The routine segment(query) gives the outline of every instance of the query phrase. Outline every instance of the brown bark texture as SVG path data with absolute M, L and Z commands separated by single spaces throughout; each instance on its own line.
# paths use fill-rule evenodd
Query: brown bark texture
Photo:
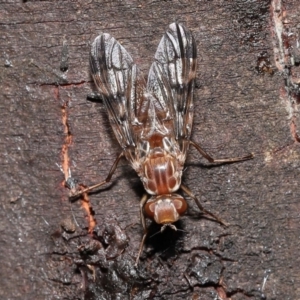
M 169 1 L 4 1 L 0 2 L 1 94 L 1 188 L 0 299 L 220 299 L 224 300 L 259 299 L 300 299 L 299 223 L 300 205 L 299 179 L 300 157 L 299 153 L 300 53 L 300 5 L 299 0 Z M 103 180 L 121 150 L 111 130 L 103 104 L 99 100 L 90 101 L 96 90 L 89 72 L 89 54 L 91 41 L 101 32 L 109 33 L 122 43 L 146 76 L 158 44 L 168 25 L 175 21 L 181 22 L 193 32 L 197 45 L 198 58 L 195 97 L 195 113 L 192 140 L 198 143 L 215 158 L 232 157 L 254 153 L 255 159 L 235 164 L 212 165 L 199 156 L 195 149 L 190 149 L 184 173 L 183 181 L 201 201 L 203 206 L 230 224 L 226 228 L 200 213 L 194 202 L 187 197 L 189 208 L 177 226 L 184 231 L 168 231 L 157 234 L 159 227 L 147 221 L 150 232 L 137 268 L 134 264 L 143 231 L 139 216 L 139 201 L 144 192 L 141 181 L 125 160 L 121 161 L 110 184 L 76 201 L 69 201 L 67 183 L 76 178 L 78 184 L 89 186 Z

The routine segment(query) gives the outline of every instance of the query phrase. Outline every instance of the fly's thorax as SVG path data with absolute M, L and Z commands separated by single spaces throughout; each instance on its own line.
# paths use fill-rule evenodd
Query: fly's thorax
M 144 207 L 144 211 L 148 217 L 154 220 L 158 224 L 171 224 L 177 221 L 180 216 L 184 214 L 187 208 L 187 203 L 181 195 L 177 194 L 168 194 L 164 195 L 155 196 L 151 197 L 145 205 Z
M 149 194 L 154 195 L 170 194 L 177 191 L 181 185 L 182 167 L 177 158 L 158 148 L 152 150 L 151 154 L 145 160 L 142 167 L 142 171 L 140 175 L 146 190 Z
M 180 150 L 179 145 L 175 140 L 173 135 L 166 132 L 156 130 L 143 138 L 143 132 L 142 137 L 136 147 L 136 162 L 132 163 L 132 165 L 137 172 L 141 179 L 147 192 L 152 195 L 170 194 L 175 192 L 179 189 L 181 182 L 182 171 L 184 163 L 182 159 L 182 154 Z

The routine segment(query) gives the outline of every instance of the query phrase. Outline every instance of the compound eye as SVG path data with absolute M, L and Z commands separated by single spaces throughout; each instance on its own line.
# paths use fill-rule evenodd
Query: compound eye
M 187 205 L 186 201 L 182 198 L 175 198 L 174 200 L 173 198 L 173 203 L 179 215 L 180 215 L 184 214 L 187 209 Z
M 147 202 L 144 207 L 144 211 L 148 217 L 153 219 L 154 217 L 155 205 L 157 204 L 154 202 Z

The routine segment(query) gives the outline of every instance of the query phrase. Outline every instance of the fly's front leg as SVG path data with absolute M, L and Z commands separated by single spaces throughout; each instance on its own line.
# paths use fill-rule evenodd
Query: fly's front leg
M 143 210 L 144 206 L 148 199 L 148 195 L 146 194 L 144 194 L 140 202 L 140 215 L 141 221 L 143 228 L 144 232 L 142 240 L 140 244 L 139 250 L 138 253 L 135 264 L 137 267 L 139 260 L 140 256 L 143 250 L 143 247 L 148 233 L 147 230 L 146 226 L 146 222 Z
M 230 158 L 219 159 L 215 159 L 212 157 L 202 149 L 199 145 L 192 141 L 189 141 L 190 145 L 194 146 L 200 154 L 210 162 L 213 163 L 230 163 L 242 161 L 248 160 L 253 158 L 254 156 L 252 153 L 248 155 L 240 157 Z
M 216 220 L 216 221 L 222 225 L 227 226 L 228 226 L 224 221 L 209 211 L 204 208 L 201 204 L 198 198 L 191 192 L 189 188 L 182 184 L 180 186 L 183 191 L 195 201 L 197 205 L 200 210 L 201 211 L 206 214 L 210 216 Z
M 109 182 L 110 182 L 111 178 L 114 173 L 121 158 L 124 157 L 124 153 L 122 152 L 117 158 L 114 163 L 110 170 L 110 171 L 106 179 L 103 181 L 97 184 L 86 188 L 76 193 L 71 195 L 71 198 L 76 197 L 84 193 L 90 192 L 91 191 Z

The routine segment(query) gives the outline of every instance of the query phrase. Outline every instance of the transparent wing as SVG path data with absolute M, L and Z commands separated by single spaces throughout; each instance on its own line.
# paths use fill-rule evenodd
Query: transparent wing
M 92 76 L 96 85 L 103 97 L 104 101 L 109 117 L 110 122 L 116 137 L 119 143 L 123 149 L 135 146 L 138 133 L 141 126 L 136 116 L 137 111 L 140 105 L 139 103 L 143 96 L 145 84 L 142 78 L 138 73 L 137 68 L 128 52 L 112 37 L 105 33 L 98 36 L 94 41 L 92 45 L 90 59 L 90 64 Z
M 147 126 L 144 130 L 149 137 L 154 131 L 162 135 L 167 136 L 171 135 L 175 138 L 175 112 L 173 102 L 173 95 L 170 84 L 166 75 L 164 72 L 163 65 L 155 61 L 151 66 L 148 77 L 147 86 L 147 98 L 150 98 L 151 109 L 149 111 L 149 121 L 148 123 L 152 126 Z
M 161 108 L 157 111 L 158 116 L 164 116 L 168 119 L 173 119 L 174 136 L 180 145 L 182 140 L 189 140 L 192 128 L 193 114 L 193 99 L 194 81 L 196 73 L 196 45 L 193 37 L 190 31 L 181 24 L 172 23 L 167 30 L 161 40 L 155 55 L 155 61 L 152 65 L 149 74 L 147 86 L 147 90 L 151 92 L 155 98 L 155 107 Z

